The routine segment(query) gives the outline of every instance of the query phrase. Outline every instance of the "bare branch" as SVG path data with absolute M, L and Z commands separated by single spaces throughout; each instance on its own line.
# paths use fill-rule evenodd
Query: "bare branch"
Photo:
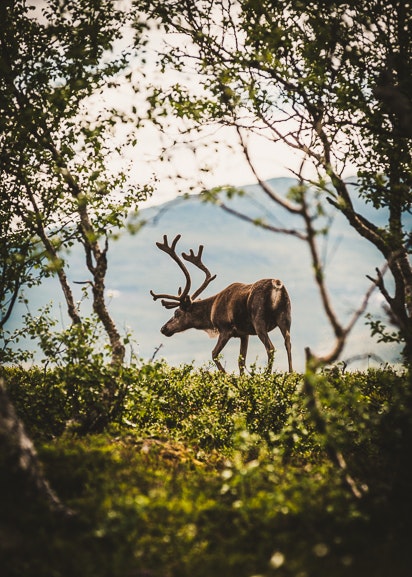
M 236 124 L 236 129 L 239 137 L 240 143 L 244 152 L 245 157 L 252 171 L 263 191 L 275 202 L 287 210 L 291 213 L 298 214 L 302 214 L 302 209 L 300 206 L 294 205 L 278 194 L 272 189 L 268 183 L 262 180 L 259 176 L 252 160 L 249 153 L 248 147 L 238 126 Z
M 254 219 L 246 214 L 240 212 L 230 207 L 221 201 L 217 201 L 217 205 L 225 211 L 235 216 L 240 219 L 250 223 L 254 225 L 269 231 L 276 233 L 286 234 L 301 239 L 299 240 L 307 241 L 307 236 L 300 232 L 295 229 L 289 229 L 278 227 L 273 226 L 265 222 L 258 220 Z
M 354 312 L 346 327 L 342 328 L 341 334 L 337 335 L 334 347 L 329 353 L 323 356 L 316 356 L 310 353 L 312 359 L 316 359 L 316 361 L 319 365 L 328 364 L 336 361 L 339 357 L 346 343 L 347 338 L 356 323 L 365 311 L 368 305 L 371 296 L 381 281 L 383 282 L 383 276 L 388 269 L 388 264 L 386 263 L 382 266 L 382 270 L 377 269 L 378 278 L 374 279 L 369 276 L 366 277 L 371 280 L 372 283 L 366 292 L 360 305 Z

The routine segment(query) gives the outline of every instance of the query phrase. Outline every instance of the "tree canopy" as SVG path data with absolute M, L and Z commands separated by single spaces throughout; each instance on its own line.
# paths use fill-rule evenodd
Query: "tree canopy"
M 160 23 L 179 40 L 161 54 L 162 69 L 192 70 L 199 81 L 196 90 L 180 81 L 169 88 L 155 87 L 148 100 L 152 109 L 148 114 L 154 121 L 179 117 L 190 121 L 193 132 L 213 122 L 236 130 L 246 158 L 266 194 L 284 209 L 302 216 L 305 233 L 299 237 L 309 242 L 313 265 L 327 315 L 337 338 L 336 356 L 352 323 L 344 326 L 335 315 L 325 283 L 325 277 L 317 243 L 325 227 L 317 220 L 331 205 L 342 213 L 362 238 L 376 245 L 386 264 L 369 274 L 384 296 L 390 316 L 406 346 L 406 356 L 410 358 L 412 272 L 409 257 L 411 241 L 405 218 L 411 211 L 411 167 L 412 107 L 410 95 L 411 28 L 408 5 L 403 2 L 362 2 L 352 6 L 345 2 L 271 2 L 208 0 L 189 2 L 137 0 L 133 5 L 87 0 L 76 2 L 53 0 L 44 3 L 42 12 L 25 0 L 9 0 L 1 5 L 1 145 L 2 325 L 8 320 L 22 285 L 39 282 L 44 275 L 57 274 L 73 324 L 81 321 L 67 276 L 65 253 L 75 243 L 82 244 L 93 297 L 93 307 L 120 359 L 123 354 L 118 332 L 110 317 L 103 296 L 110 234 L 124 225 L 127 215 L 150 190 L 129 185 L 126 172 L 112 168 L 123 151 L 113 143 L 116 127 L 129 121 L 139 126 L 135 105 L 130 119 L 125 110 L 99 104 L 101 94 L 117 90 L 122 80 L 131 84 L 132 52 L 126 45 L 125 36 L 135 27 L 135 50 L 143 46 L 141 15 Z M 246 136 L 254 132 L 273 142 L 282 141 L 301 156 L 301 166 L 292 170 L 301 184 L 282 197 L 259 176 Z M 384 228 L 362 213 L 358 198 L 388 215 Z M 371 321 L 372 329 L 384 339 L 393 338 L 378 321 Z M 356 172 L 356 182 L 350 187 L 345 177 L 349 168 Z M 127 144 L 137 142 L 134 133 Z
M 124 226 L 127 218 L 148 195 L 150 188 L 128 182 L 126 167 L 118 169 L 116 163 L 121 157 L 123 145 L 134 143 L 135 135 L 121 141 L 115 131 L 118 126 L 131 120 L 126 111 L 105 103 L 103 95 L 119 88 L 134 49 L 126 46 L 124 36 L 128 25 L 135 24 L 138 38 L 140 28 L 134 12 L 111 1 L 89 0 L 72 1 L 52 0 L 36 6 L 25 0 L 9 0 L 0 6 L 0 138 L 1 252 L 3 281 L 1 299 L 3 323 L 9 318 L 13 305 L 22 286 L 40 281 L 44 275 L 57 274 L 62 288 L 70 318 L 73 324 L 81 323 L 81 313 L 73 297 L 72 289 L 67 277 L 66 252 L 77 242 L 84 248 L 85 271 L 92 289 L 94 311 L 108 335 L 114 361 L 121 361 L 125 350 L 117 329 L 106 306 L 104 288 L 109 240 L 112 234 Z
M 323 279 L 322 266 L 316 250 L 316 216 L 330 204 L 341 212 L 359 235 L 376 246 L 384 258 L 385 266 L 375 272 L 373 280 L 383 294 L 391 320 L 398 328 L 410 361 L 412 352 L 412 271 L 409 257 L 411 242 L 410 232 L 405 224 L 405 216 L 410 214 L 412 199 L 411 158 L 412 112 L 411 89 L 412 29 L 409 4 L 401 1 L 336 2 L 287 0 L 280 2 L 247 0 L 232 2 L 225 0 L 203 0 L 197 3 L 169 1 L 137 2 L 163 23 L 166 31 L 183 38 L 162 52 L 161 66 L 195 70 L 203 91 L 195 91 L 182 83 L 173 85 L 167 92 L 156 92 L 158 105 L 162 104 L 178 116 L 190 119 L 194 130 L 207 123 L 215 122 L 236 128 L 246 157 L 266 193 L 279 205 L 303 216 L 317 280 L 323 293 L 324 305 L 338 341 L 346 330 L 337 320 L 329 303 Z M 245 135 L 252 132 L 261 134 L 273 142 L 282 141 L 301 155 L 301 167 L 293 170 L 302 185 L 283 198 L 258 177 Z M 387 222 L 383 228 L 362 213 L 358 198 L 387 213 Z M 356 173 L 355 186 L 351 190 L 345 177 L 349 167 Z M 384 277 L 386 269 L 390 270 L 395 286 L 392 294 Z M 314 169 L 316 176 L 306 170 L 308 164 Z

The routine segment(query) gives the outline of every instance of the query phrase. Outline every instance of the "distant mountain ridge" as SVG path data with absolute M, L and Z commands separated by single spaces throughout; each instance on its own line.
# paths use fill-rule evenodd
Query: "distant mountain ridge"
M 309 346 L 316 352 L 327 350 L 331 342 L 332 334 L 322 310 L 317 289 L 314 283 L 306 244 L 295 237 L 276 234 L 252 225 L 229 214 L 214 204 L 204 203 L 200 197 L 194 196 L 187 199 L 176 199 L 159 206 L 143 209 L 141 215 L 148 223 L 134 236 L 124 235 L 110 245 L 107 289 L 113 296 L 110 309 L 120 329 L 127 325 L 132 329 L 138 344 L 137 355 L 147 360 L 160 348 L 158 354 L 174 365 L 194 361 L 199 365 L 210 361 L 213 344 L 204 332 L 190 330 L 167 339 L 158 330 L 173 313 L 152 300 L 149 291 L 175 293 L 184 280 L 176 264 L 155 246 L 155 242 L 162 239 L 165 233 L 171 240 L 177 233 L 182 235 L 178 247 L 182 251 L 204 245 L 203 261 L 217 277 L 202 296 L 214 294 L 232 282 L 253 282 L 261 278 L 280 278 L 287 287 L 292 303 L 292 347 L 296 371 L 304 368 L 304 347 Z M 340 215 L 335 214 L 332 233 L 323 246 L 328 286 L 334 305 L 340 316 L 347 319 L 359 305 L 370 283 L 365 275 L 373 275 L 376 266 L 382 265 L 382 259 L 377 250 L 357 235 Z M 302 228 L 298 218 L 276 207 L 257 185 L 244 186 L 245 195 L 224 201 L 233 208 L 245 211 L 254 218 L 264 217 L 275 226 Z M 397 346 L 377 344 L 369 336 L 369 329 L 360 318 L 342 358 L 371 354 L 378 355 L 385 361 L 396 361 L 399 351 Z M 26 291 L 33 314 L 41 304 L 58 299 L 65 309 L 55 280 L 49 280 L 42 287 Z M 276 329 L 270 334 L 276 348 L 274 370 L 287 370 L 287 360 L 280 331 Z M 74 251 L 70 258 L 69 276 L 71 280 L 88 280 L 88 274 L 79 252 Z M 222 352 L 227 369 L 234 370 L 237 366 L 239 339 L 232 339 Z M 266 363 L 265 349 L 256 337 L 252 337 L 247 364 L 257 361 L 260 367 Z M 269 181 L 280 192 L 285 192 L 295 181 L 286 177 Z M 381 315 L 381 299 L 376 292 L 371 301 L 370 310 Z M 367 205 L 368 217 L 380 221 L 384 215 Z M 193 270 L 193 286 L 200 281 L 199 271 Z M 366 367 L 367 359 L 356 366 Z M 13 320 L 18 324 L 19 310 Z M 75 288 L 80 301 L 80 289 Z

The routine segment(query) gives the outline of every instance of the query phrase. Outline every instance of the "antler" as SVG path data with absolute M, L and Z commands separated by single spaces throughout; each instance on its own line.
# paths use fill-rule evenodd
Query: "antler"
M 172 308 L 176 307 L 186 298 L 189 293 L 191 285 L 191 280 L 190 275 L 185 265 L 177 254 L 175 249 L 177 243 L 181 237 L 179 233 L 174 239 L 170 246 L 168 243 L 167 235 L 163 235 L 163 243 L 157 242 L 156 244 L 158 248 L 169 255 L 178 265 L 185 275 L 186 281 L 185 287 L 183 291 L 179 287 L 178 295 L 164 294 L 156 294 L 151 289 L 150 293 L 155 301 L 160 298 L 171 300 L 177 302 L 169 302 L 166 300 L 162 300 L 162 305 L 168 308 Z
M 183 258 L 187 261 L 192 263 L 205 273 L 206 277 L 204 281 L 200 287 L 195 291 L 191 297 L 191 301 L 195 300 L 216 277 L 216 275 L 212 276 L 208 268 L 203 264 L 201 259 L 203 251 L 204 246 L 200 245 L 198 250 L 198 254 L 196 256 L 191 248 L 189 254 L 182 253 Z
M 216 275 L 212 276 L 208 268 L 203 264 L 201 259 L 203 250 L 203 245 L 199 246 L 197 256 L 191 248 L 189 254 L 182 253 L 183 258 L 196 266 L 205 273 L 206 277 L 201 286 L 194 292 L 192 296 L 188 296 L 190 291 L 191 283 L 190 275 L 186 267 L 180 258 L 176 253 L 176 245 L 181 236 L 179 233 L 169 246 L 166 234 L 163 238 L 163 243 L 157 242 L 156 244 L 159 249 L 168 254 L 178 265 L 184 273 L 186 280 L 186 284 L 183 291 L 179 287 L 178 295 L 164 294 L 160 294 L 154 293 L 151 289 L 150 293 L 154 300 L 161 298 L 161 302 L 164 307 L 169 308 L 177 307 L 186 301 L 189 303 L 197 298 L 201 294 L 211 281 L 215 279 Z

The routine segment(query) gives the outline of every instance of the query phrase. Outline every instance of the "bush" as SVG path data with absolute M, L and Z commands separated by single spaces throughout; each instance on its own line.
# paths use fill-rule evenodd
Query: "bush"
M 0 559 L 9 577 L 25 575 L 102 577 L 133 576 L 207 577 L 294 576 L 407 576 L 410 566 L 407 537 L 411 528 L 410 476 L 406 449 L 412 437 L 409 375 L 386 370 L 342 374 L 336 367 L 316 378 L 316 393 L 329 434 L 344 456 L 357 483 L 369 486 L 364 498 L 357 501 L 344 485 L 339 472 L 326 455 L 324 434 L 314 427 L 302 390 L 302 375 L 260 374 L 238 377 L 185 366 L 173 369 L 162 362 L 123 369 L 117 376 L 122 395 L 104 433 L 82 434 L 70 423 L 80 406 L 86 410 L 91 396 L 74 399 L 60 370 L 3 369 L 9 393 L 36 443 L 48 479 L 62 500 L 78 514 L 68 523 L 18 499 L 11 484 L 7 488 L 11 497 L 0 513 Z M 76 381 L 77 391 L 92 388 L 107 376 L 85 372 Z

